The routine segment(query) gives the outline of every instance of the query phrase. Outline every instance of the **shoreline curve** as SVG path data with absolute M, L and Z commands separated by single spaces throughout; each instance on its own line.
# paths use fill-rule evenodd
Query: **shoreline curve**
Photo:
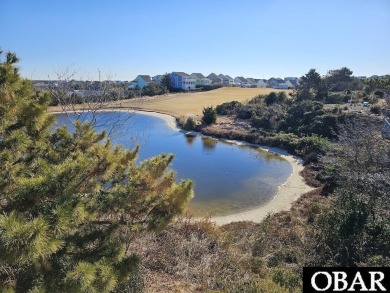
M 238 141 L 234 141 L 228 140 L 231 142 L 255 146 L 260 148 L 266 151 L 271 152 L 280 156 L 292 165 L 292 173 L 283 184 L 279 186 L 277 191 L 271 200 L 266 204 L 247 211 L 236 213 L 231 215 L 210 217 L 210 221 L 218 225 L 222 225 L 242 221 L 251 221 L 256 223 L 260 222 L 270 214 L 288 210 L 291 208 L 292 204 L 304 194 L 315 189 L 304 182 L 304 178 L 299 174 L 304 168 L 303 163 L 301 158 L 288 154 L 288 152 L 279 148 L 269 147 Z M 154 111 L 139 111 L 137 112 L 161 118 L 166 121 L 169 126 L 175 130 L 182 131 L 177 125 L 174 117 L 168 114 L 159 113 Z M 196 135 L 199 135 L 199 132 L 192 132 Z M 194 220 L 201 219 L 203 218 L 194 218 Z

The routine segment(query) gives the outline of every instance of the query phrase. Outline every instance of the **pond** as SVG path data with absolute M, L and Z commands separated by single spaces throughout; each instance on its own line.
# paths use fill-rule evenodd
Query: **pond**
M 271 200 L 276 193 L 279 186 L 285 182 L 292 172 L 292 165 L 281 157 L 257 147 L 225 141 L 199 135 L 190 134 L 172 129 L 163 119 L 149 115 L 137 113 L 114 112 L 101 112 L 96 114 L 97 122 L 97 130 L 110 129 L 110 121 L 120 120 L 111 134 L 112 143 L 127 148 L 133 148 L 137 143 L 141 146 L 139 157 L 139 161 L 163 153 L 172 153 L 175 157 L 170 167 L 176 172 L 178 181 L 182 178 L 191 178 L 195 184 L 195 195 L 189 206 L 189 213 L 195 216 L 222 216 L 249 210 L 265 204 Z M 57 117 L 57 125 L 67 125 L 68 129 L 72 131 L 72 125 L 66 115 L 60 113 Z

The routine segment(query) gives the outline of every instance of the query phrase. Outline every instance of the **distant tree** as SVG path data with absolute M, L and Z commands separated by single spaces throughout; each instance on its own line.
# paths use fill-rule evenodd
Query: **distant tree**
M 318 100 L 323 100 L 327 95 L 327 88 L 320 75 L 315 69 L 310 69 L 309 72 L 300 78 L 298 87 L 296 89 L 296 98 L 298 101 L 315 99 Z
M 264 100 L 266 104 L 266 105 L 270 105 L 277 102 L 279 99 L 278 95 L 274 92 L 269 93 L 267 96 L 266 96 Z
M 216 111 L 218 115 L 230 115 L 237 114 L 238 110 L 244 106 L 239 102 L 237 101 L 233 101 L 231 102 L 223 103 L 223 104 L 216 106 Z
M 143 88 L 142 93 L 145 96 L 149 96 L 162 95 L 168 93 L 168 90 L 165 86 L 157 84 L 151 83 L 149 84 Z
M 208 125 L 212 124 L 216 122 L 217 116 L 216 110 L 212 107 L 207 107 L 203 108 L 203 113 L 202 122 Z
M 51 98 L 51 106 L 57 105 L 63 113 L 67 116 L 70 123 L 82 122 L 91 121 L 94 123 L 99 120 L 97 116 L 99 112 L 108 108 L 114 103 L 116 107 L 121 108 L 122 104 L 122 100 L 126 97 L 126 93 L 121 87 L 110 81 L 110 76 L 107 76 L 107 80 L 102 82 L 98 81 L 75 81 L 74 78 L 76 71 L 70 67 L 57 71 L 56 85 L 50 88 Z M 126 115 L 114 115 L 106 120 L 104 126 L 110 126 L 112 131 L 116 126 L 124 123 L 130 118 L 133 111 L 129 110 Z M 75 85 L 84 92 L 81 94 L 75 93 L 74 90 Z
M 0 61 L 0 274 L 0 292 L 124 292 L 131 279 L 137 272 L 138 259 L 130 249 L 130 244 L 139 231 L 161 229 L 183 210 L 192 196 L 193 186 L 191 181 L 183 180 L 176 184 L 175 173 L 168 168 L 173 155 L 161 155 L 136 164 L 138 149 L 124 150 L 112 146 L 104 133 L 96 133 L 90 124 L 75 123 L 75 133 L 70 133 L 63 127 L 53 130 L 54 117 L 48 114 L 47 109 L 50 99 L 49 94 L 35 94 L 29 81 L 21 79 L 15 64 L 18 60 L 15 54 L 7 53 L 5 61 Z
M 283 91 L 281 92 L 279 92 L 278 95 L 278 103 L 284 103 L 287 99 L 287 94 Z
M 167 73 L 165 74 L 164 75 L 162 79 L 161 84 L 161 85 L 165 87 L 169 92 L 172 92 L 174 88 L 173 87 L 172 82 L 168 73 Z
M 352 75 L 353 73 L 349 68 L 345 67 L 342 67 L 344 68 L 329 71 L 325 78 L 327 86 L 328 86 L 331 91 L 343 91 L 352 89 L 353 85 L 353 79 Z

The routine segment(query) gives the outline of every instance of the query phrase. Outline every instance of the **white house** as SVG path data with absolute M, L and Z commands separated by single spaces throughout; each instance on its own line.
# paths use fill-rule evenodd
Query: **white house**
M 234 84 L 236 84 L 242 86 L 245 84 L 249 84 L 249 82 L 243 77 L 237 77 L 235 78 L 234 79 Z
M 280 78 L 270 78 L 268 81 L 269 86 L 275 89 L 288 89 L 288 85 L 285 80 L 284 80 Z
M 210 74 L 206 77 L 212 80 L 212 83 L 221 83 L 223 82 L 221 78 L 214 73 L 212 73 Z
M 297 87 L 299 83 L 299 78 L 297 77 L 285 77 L 284 79 L 286 82 L 288 86 L 288 88 L 289 88 L 293 89 Z
M 212 80 L 204 76 L 203 74 L 199 73 L 193 73 L 192 72 L 191 77 L 195 79 L 196 81 L 195 80 L 196 85 L 200 86 L 205 85 L 210 85 L 212 82 Z
M 294 89 L 298 86 L 298 82 L 295 80 L 291 79 L 289 80 L 290 79 L 286 80 L 287 85 L 289 89 Z
M 210 74 L 206 77 L 212 80 L 212 83 L 222 83 L 222 79 L 214 73 L 212 73 Z
M 229 76 L 227 75 L 219 74 L 218 76 L 221 80 L 223 84 L 234 84 L 234 80 Z
M 250 86 L 254 86 L 252 87 L 257 86 L 256 81 L 252 78 L 247 78 L 245 79 L 249 82 Z
M 266 88 L 268 85 L 266 80 L 264 79 L 254 79 L 256 87 L 261 88 Z
M 180 89 L 187 90 L 195 89 L 196 85 L 196 79 L 192 77 L 186 73 L 182 72 L 172 72 L 170 75 L 170 79 L 172 84 L 174 88 Z

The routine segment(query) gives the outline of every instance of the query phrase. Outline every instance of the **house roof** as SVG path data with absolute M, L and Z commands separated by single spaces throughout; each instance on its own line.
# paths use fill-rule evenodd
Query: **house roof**
M 297 80 L 288 80 L 293 86 L 297 86 L 298 84 Z
M 226 75 L 224 76 L 230 80 L 233 80 L 233 78 L 228 75 Z
M 205 78 L 206 78 L 203 74 L 199 73 L 192 73 L 192 75 L 196 76 L 198 79 Z
M 247 81 L 252 84 L 256 83 L 254 79 L 252 78 L 246 78 Z
M 189 75 L 187 73 L 183 72 L 174 72 L 172 73 L 183 77 L 189 77 Z
M 235 77 L 240 80 L 242 81 L 240 82 L 248 82 L 246 78 L 242 77 Z
M 219 83 L 221 82 L 221 78 L 216 75 L 215 73 L 212 73 L 206 77 L 212 80 L 212 82 Z
M 270 83 L 283 83 L 283 84 L 287 82 L 280 78 L 271 78 L 267 81 Z
M 138 75 L 146 82 L 152 82 L 151 77 L 148 75 Z
M 286 81 L 280 78 L 278 78 L 275 80 L 279 83 L 286 83 Z

